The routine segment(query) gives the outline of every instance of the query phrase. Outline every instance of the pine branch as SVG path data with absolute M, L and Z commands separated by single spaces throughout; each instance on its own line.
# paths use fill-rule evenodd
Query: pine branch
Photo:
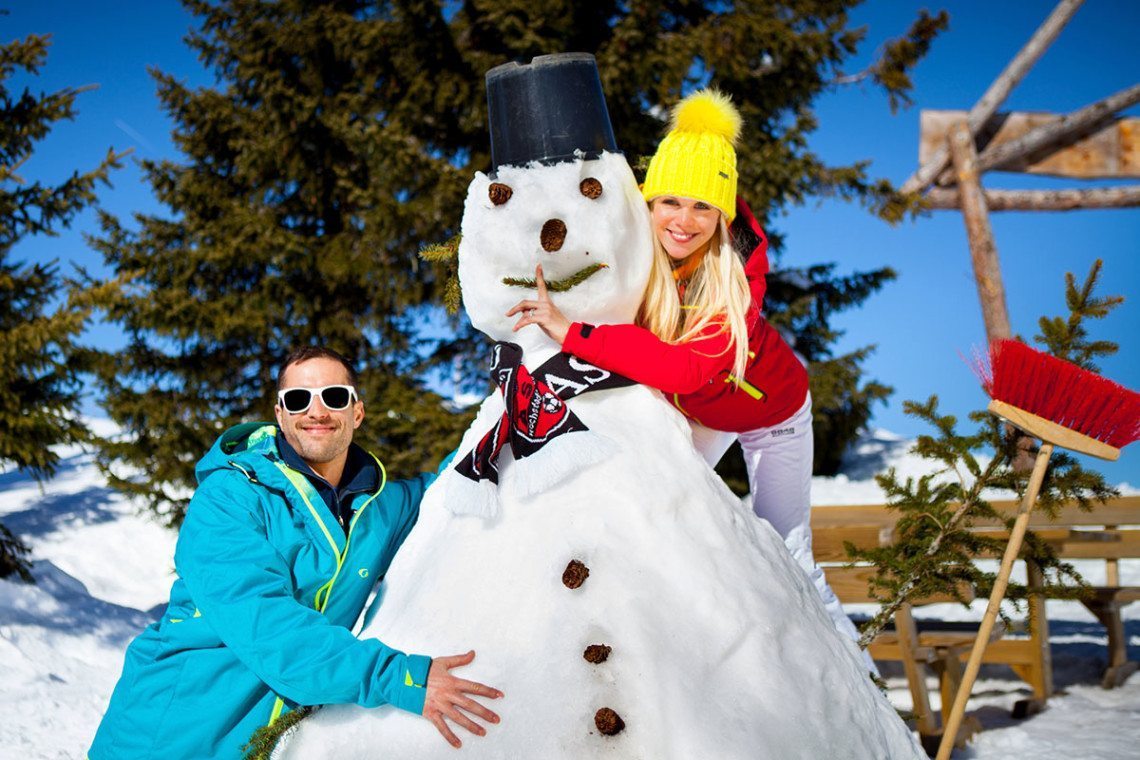
M 246 744 L 242 746 L 243 760 L 270 760 L 274 750 L 283 737 L 294 729 L 303 720 L 316 710 L 312 707 L 302 707 L 282 714 L 277 720 L 270 724 L 257 729 Z
M 461 289 L 458 273 L 458 250 L 461 240 L 461 235 L 456 235 L 443 243 L 427 245 L 420 250 L 419 257 L 435 265 L 443 271 L 445 282 L 442 300 L 448 314 L 454 315 L 458 313 L 461 303 Z
M 884 603 L 862 631 L 859 645 L 867 647 L 904 604 L 933 592 L 959 597 L 956 585 L 964 581 L 987 594 L 994 575 L 979 571 L 973 561 L 979 555 L 1000 553 L 1001 544 L 969 530 L 977 519 L 1001 520 L 1011 529 L 1014 518 L 999 516 L 981 496 L 987 488 L 1009 490 L 1023 496 L 1029 473 L 1014 467 L 1022 435 L 1006 429 L 996 416 L 983 411 L 972 412 L 969 419 L 980 427 L 972 436 L 958 434 L 954 416 L 937 414 L 937 399 L 933 396 L 924 404 L 905 402 L 904 411 L 929 423 L 938 434 L 919 436 L 912 451 L 939 466 L 937 472 L 900 484 L 893 469 L 875 478 L 888 496 L 888 508 L 900 512 L 893 545 L 862 550 L 849 545 L 848 554 L 855 561 L 871 562 L 878 569 L 871 583 L 871 594 Z M 1091 357 L 1105 352 L 1106 342 L 1089 340 L 1084 324 L 1090 318 L 1103 318 L 1123 300 L 1116 296 L 1100 297 L 1093 295 L 1102 265 L 1097 261 L 1083 284 L 1078 287 L 1071 273 L 1066 275 L 1066 302 L 1070 310 L 1069 318 L 1041 318 L 1042 341 L 1060 358 L 1091 364 Z M 1062 504 L 1076 502 L 1085 510 L 1118 494 L 1099 473 L 1085 469 L 1066 452 L 1053 453 L 1034 507 L 1053 518 Z M 1030 531 L 1026 535 L 1027 556 L 1043 570 L 1050 594 L 1069 596 L 1079 594 L 1085 583 L 1071 564 L 1061 562 L 1050 548 Z M 1011 584 L 1006 596 L 1014 600 L 1025 598 L 1027 590 L 1023 585 Z M 988 447 L 994 454 L 983 468 L 974 452 Z M 937 483 L 936 477 L 949 474 L 950 483 Z
M 888 96 L 891 112 L 895 114 L 900 106 L 908 107 L 914 103 L 908 94 L 913 88 L 910 72 L 920 59 L 927 54 L 934 39 L 939 33 L 949 28 L 949 14 L 944 10 L 932 17 L 924 8 L 903 37 L 890 40 L 884 45 L 880 58 L 867 68 L 857 74 L 838 76 L 832 83 L 842 85 L 851 84 L 870 79 L 885 90 Z
M 1099 281 L 1103 260 L 1097 259 L 1092 265 L 1084 283 L 1078 287 L 1073 272 L 1066 273 L 1066 286 L 1065 301 L 1070 313 L 1066 316 L 1041 317 L 1038 322 L 1041 332 L 1033 338 L 1052 355 L 1094 372 L 1098 371 L 1094 358 L 1116 354 L 1119 347 L 1115 342 L 1089 340 L 1086 320 L 1103 318 L 1125 301 L 1123 296 L 1094 297 L 1093 292 Z
M 17 536 L 10 531 L 7 527 L 0 523 L 0 578 L 7 578 L 15 574 L 26 583 L 31 584 L 35 582 L 30 570 L 30 565 L 27 559 L 27 555 L 30 551 L 29 547 Z
M 608 267 L 603 263 L 595 263 L 576 272 L 571 276 L 558 280 L 548 281 L 546 285 L 548 292 L 564 292 L 581 283 L 597 272 Z M 502 279 L 502 283 L 508 286 L 532 289 L 538 287 L 535 278 L 526 278 L 508 277 Z

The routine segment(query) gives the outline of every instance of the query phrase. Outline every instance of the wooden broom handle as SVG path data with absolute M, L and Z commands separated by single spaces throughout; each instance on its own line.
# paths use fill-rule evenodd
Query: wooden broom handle
M 1019 506 L 1017 515 L 988 604 L 975 641 L 940 742 L 936 760 L 948 760 L 963 718 L 972 687 L 976 679 L 986 647 L 1007 587 L 1013 564 L 1019 555 L 1029 520 L 1031 509 L 1037 498 L 1053 448 L 1052 443 L 1042 442 L 1023 498 Z

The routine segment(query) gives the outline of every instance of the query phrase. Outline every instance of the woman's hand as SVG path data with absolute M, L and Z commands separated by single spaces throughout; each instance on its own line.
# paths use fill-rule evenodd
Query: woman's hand
M 508 317 L 517 314 L 523 315 L 513 328 L 515 332 L 529 324 L 536 324 L 553 340 L 561 346 L 566 337 L 571 324 L 552 302 L 549 297 L 543 275 L 541 265 L 537 265 L 536 272 L 537 300 L 522 300 L 506 313 Z

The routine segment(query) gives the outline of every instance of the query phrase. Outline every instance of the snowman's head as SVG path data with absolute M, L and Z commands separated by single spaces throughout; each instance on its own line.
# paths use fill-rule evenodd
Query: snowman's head
M 473 326 L 494 339 L 519 343 L 526 352 L 554 346 L 536 324 L 511 332 L 518 316 L 506 318 L 505 313 L 521 299 L 536 297 L 535 267 L 541 263 L 552 301 L 568 319 L 596 324 L 631 322 L 636 314 L 648 278 L 653 252 L 648 210 L 625 158 L 620 154 L 604 151 L 598 158 L 562 162 L 550 165 L 500 166 L 494 178 L 477 172 L 466 197 L 458 257 L 464 305 Z

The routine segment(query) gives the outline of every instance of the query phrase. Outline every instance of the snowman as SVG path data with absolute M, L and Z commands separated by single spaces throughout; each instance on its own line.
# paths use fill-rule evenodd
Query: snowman
M 855 644 L 837 634 L 813 586 L 773 530 L 736 499 L 693 448 L 688 424 L 658 393 L 566 356 L 534 325 L 513 333 L 509 307 L 534 293 L 534 267 L 541 263 L 555 303 L 569 319 L 595 324 L 633 321 L 648 274 L 652 253 L 648 213 L 628 164 L 616 149 L 593 57 L 571 53 L 498 67 L 487 74 L 494 165 L 491 175 L 477 174 L 466 198 L 459 254 L 465 309 L 476 327 L 498 341 L 491 360 L 496 389 L 484 402 L 450 467 L 424 496 L 419 523 L 396 557 L 361 635 L 435 654 L 475 648 L 477 656 L 462 677 L 497 686 L 506 695 L 492 705 L 503 719 L 481 738 L 468 735 L 457 755 L 427 720 L 393 708 L 326 707 L 301 723 L 280 754 L 288 758 L 593 758 L 923 758 L 913 736 L 868 677 Z

